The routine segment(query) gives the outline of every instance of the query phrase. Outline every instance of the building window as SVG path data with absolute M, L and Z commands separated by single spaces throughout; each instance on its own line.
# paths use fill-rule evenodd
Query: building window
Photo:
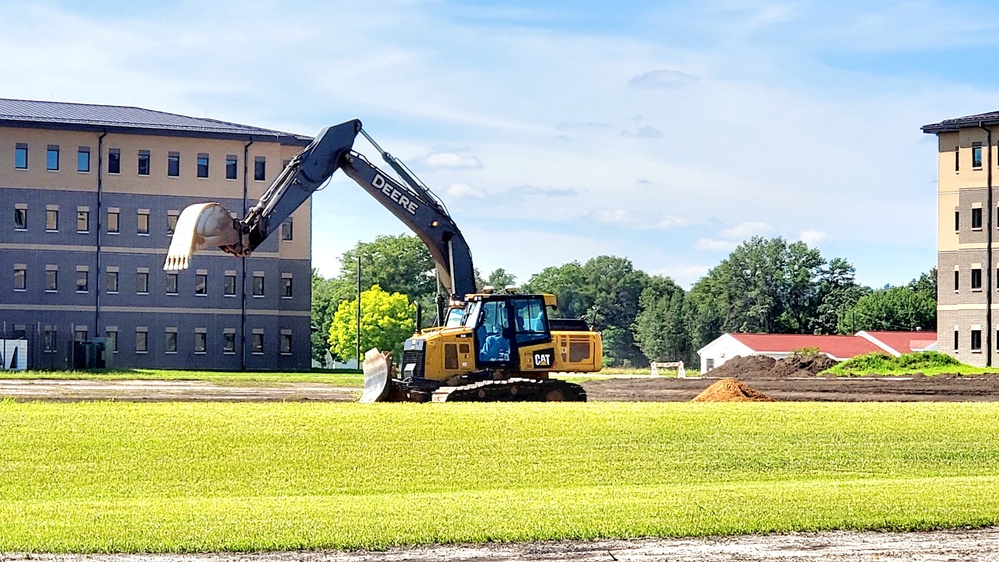
M 226 329 L 223 334 L 223 343 L 222 347 L 223 353 L 231 354 L 235 352 L 235 333 L 233 329 Z
M 149 231 L 149 210 L 139 210 L 137 216 L 137 234 L 142 235 L 148 235 Z
M 25 143 L 17 143 L 15 147 L 15 169 L 28 169 L 28 145 Z
M 973 229 L 982 229 L 982 208 L 973 208 L 971 211 L 971 225 Z
M 209 155 L 204 153 L 199 153 L 197 159 L 197 177 L 202 178 L 209 178 Z
M 262 332 L 254 331 L 251 338 L 251 352 L 254 354 L 263 354 L 264 348 L 264 335 Z
M 58 231 L 58 207 L 49 207 L 46 211 L 46 230 L 52 232 Z
M 227 155 L 226 160 L 226 179 L 233 180 L 237 179 L 237 172 L 238 158 L 234 155 Z
M 168 152 L 168 158 L 167 175 L 170 177 L 178 177 L 180 174 L 180 152 Z
M 254 162 L 254 180 L 259 181 L 264 181 L 266 176 L 266 158 L 263 156 L 256 156 Z
M 87 293 L 89 290 L 89 272 L 84 269 L 78 269 L 76 273 L 76 293 Z
M 27 230 L 27 209 L 26 205 L 18 204 L 14 210 L 14 224 L 15 230 Z
M 202 296 L 207 296 L 207 286 L 208 282 L 207 277 L 207 272 L 198 271 L 196 275 L 195 280 L 195 295 Z
M 236 279 L 235 272 L 227 271 L 224 277 L 224 281 L 223 294 L 226 296 L 236 296 Z
M 955 352 L 959 351 L 959 331 L 954 329 L 954 333 L 953 348 Z
M 108 155 L 108 174 L 120 174 L 120 166 L 121 162 L 120 153 L 120 148 L 109 148 Z
M 980 291 L 982 288 L 982 270 L 979 268 L 975 268 L 971 270 L 971 290 L 976 291 Z
M 179 216 L 179 211 L 175 210 L 167 210 L 167 231 L 168 235 L 173 235 L 175 231 Z
M 194 336 L 194 352 L 202 354 L 206 353 L 207 347 L 207 334 L 205 328 L 196 328 Z
M 47 265 L 45 273 L 45 292 L 58 292 L 58 267 L 55 265 Z
M 173 354 L 177 353 L 177 328 L 166 328 L 165 339 L 165 353 L 169 354 Z
M 84 342 L 88 340 L 88 331 L 86 327 L 76 327 L 74 334 L 74 342 Z
M 290 332 L 282 332 L 280 335 L 280 346 L 279 350 L 281 355 L 290 355 L 292 352 L 292 336 Z
M 960 273 L 959 270 L 955 270 L 954 273 L 954 291 L 959 291 L 960 282 L 959 284 L 960 277 Z
M 87 173 L 91 172 L 90 165 L 90 147 L 78 147 L 78 172 Z
M 26 291 L 26 264 L 15 264 L 14 269 L 13 289 L 16 291 Z
M 291 218 L 281 224 L 281 240 L 288 241 L 293 240 L 293 222 Z
M 960 215 L 959 211 L 955 211 L 954 216 L 954 228 L 955 232 L 960 230 Z
M 107 339 L 107 345 L 106 349 L 111 351 L 113 353 L 117 353 L 119 349 L 118 348 L 118 333 L 117 328 L 108 327 L 105 332 L 105 336 Z
M 148 330 L 145 328 L 136 328 L 135 341 L 135 352 L 138 353 L 143 353 L 143 354 L 148 352 Z
M 148 271 L 137 271 L 136 282 L 136 290 L 137 294 L 148 294 Z
M 53 326 L 45 326 L 43 333 L 43 351 L 47 353 L 55 352 L 57 347 L 57 329 Z
M 55 171 L 59 170 L 59 154 L 60 150 L 58 145 L 48 145 L 47 152 L 46 169 L 50 171 Z
M 137 171 L 138 175 L 143 176 L 148 176 L 150 172 L 150 151 L 146 150 L 140 150 L 138 153 L 137 167 Z
M 954 168 L 955 172 L 959 172 L 960 166 L 959 156 L 960 152 L 959 151 L 959 147 L 955 147 L 954 153 L 955 155 L 954 164 Z
M 282 274 L 282 292 L 281 294 L 282 298 L 292 298 L 293 294 L 293 280 L 290 274 Z
M 264 276 L 263 272 L 254 272 L 253 276 L 252 285 L 252 296 L 257 297 L 261 297 L 265 296 Z
M 85 233 L 89 232 L 89 208 L 79 208 L 77 214 L 77 233 Z
M 980 169 L 982 166 L 982 145 L 979 141 L 973 144 L 972 149 L 972 165 L 974 169 Z
M 116 234 L 119 233 L 119 208 L 112 208 L 108 210 L 107 217 L 107 232 Z
M 166 273 L 166 294 L 178 294 L 178 273 Z
M 982 333 L 980 329 L 978 330 L 971 330 L 971 346 L 970 348 L 972 352 L 980 352 L 982 348 Z
M 118 277 L 118 271 L 109 269 L 106 273 L 106 279 L 105 288 L 107 293 L 115 294 L 119 292 Z

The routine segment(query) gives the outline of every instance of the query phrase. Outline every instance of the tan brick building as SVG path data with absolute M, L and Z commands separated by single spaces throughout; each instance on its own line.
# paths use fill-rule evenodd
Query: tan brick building
M 216 200 L 238 214 L 253 204 L 288 162 L 311 138 L 250 126 L 128 107 L 0 99 L 0 276 L 0 336 L 29 340 L 28 368 L 57 369 L 72 367 L 78 343 L 106 337 L 113 367 L 288 370 L 310 369 L 311 235 L 308 202 L 249 258 L 238 259 L 214 250 L 199 253 L 189 271 L 163 272 L 163 261 L 178 214 L 187 204 Z
M 999 290 L 999 264 L 994 245 L 999 222 L 999 201 L 994 184 L 999 158 L 999 111 L 950 119 L 922 127 L 923 133 L 936 134 L 938 139 L 938 351 L 950 353 L 964 363 L 979 366 L 996 366 L 999 343 L 999 317 L 997 313 Z

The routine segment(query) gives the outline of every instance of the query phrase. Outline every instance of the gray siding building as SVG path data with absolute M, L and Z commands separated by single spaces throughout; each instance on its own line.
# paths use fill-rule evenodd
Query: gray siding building
M 0 99 L 0 209 L 0 307 L 0 338 L 29 340 L 28 369 L 71 369 L 87 348 L 73 342 L 106 341 L 108 365 L 118 368 L 152 368 L 230 370 L 304 370 L 310 368 L 311 239 L 309 202 L 302 206 L 282 228 L 249 258 L 239 259 L 214 249 L 197 253 L 189 270 L 168 273 L 162 269 L 173 226 L 181 210 L 191 203 L 217 201 L 238 214 L 253 204 L 292 156 L 311 141 L 308 137 L 209 119 L 200 119 L 139 108 Z

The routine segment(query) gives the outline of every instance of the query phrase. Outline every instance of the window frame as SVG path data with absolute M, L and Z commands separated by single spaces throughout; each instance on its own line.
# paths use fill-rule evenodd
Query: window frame
M 20 204 L 16 204 L 14 209 L 15 213 L 14 218 L 14 231 L 27 231 L 28 223 L 28 210 L 26 205 L 22 206 L 17 206 Z
M 180 177 L 181 173 L 181 157 L 179 152 L 175 151 L 168 152 L 167 165 L 167 177 Z
M 983 223 L 983 213 L 981 207 L 976 207 L 971 209 L 971 228 L 974 230 L 981 230 Z
M 57 172 L 60 168 L 60 150 L 59 145 L 48 145 L 46 153 L 46 171 Z
M 13 271 L 13 290 L 16 292 L 25 292 L 27 289 L 27 268 L 26 264 L 14 264 Z
M 210 168 L 210 155 L 206 153 L 199 153 L 197 156 L 197 177 L 205 179 L 209 178 Z
M 137 158 L 137 176 L 147 177 L 150 175 L 151 167 L 151 152 L 148 150 L 139 150 Z
M 119 175 L 121 172 L 121 148 L 108 148 L 108 166 L 107 173 L 113 175 Z
M 238 157 L 234 155 L 226 155 L 226 170 L 225 179 L 230 180 L 238 180 Z
M 14 168 L 17 170 L 25 170 L 29 169 L 29 148 L 27 143 L 15 143 Z
M 80 146 L 77 153 L 77 169 L 78 173 L 90 173 L 91 171 L 90 147 Z
M 179 294 L 179 275 L 174 272 L 167 272 L 165 275 L 165 294 L 170 295 L 175 295 Z
M 266 181 L 266 156 L 254 156 L 254 181 Z

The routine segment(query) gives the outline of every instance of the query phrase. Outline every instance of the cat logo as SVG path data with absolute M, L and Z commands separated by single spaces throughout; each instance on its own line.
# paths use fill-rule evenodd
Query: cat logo
M 533 368 L 551 368 L 554 363 L 554 349 L 552 348 L 535 351 L 533 354 Z

